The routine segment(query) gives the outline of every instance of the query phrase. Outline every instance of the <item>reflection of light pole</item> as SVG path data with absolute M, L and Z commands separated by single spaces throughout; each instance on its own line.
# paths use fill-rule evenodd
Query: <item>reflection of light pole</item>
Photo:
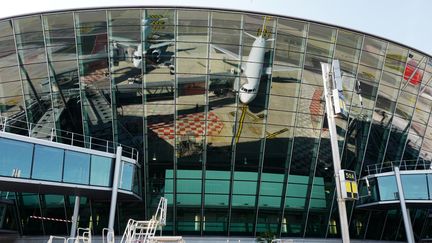
M 330 75 L 331 65 L 326 63 L 321 63 L 323 82 L 324 93 L 325 99 L 327 118 L 331 144 L 333 163 L 334 170 L 334 174 L 337 192 L 337 200 L 341 230 L 342 239 L 343 243 L 347 243 L 351 241 L 350 240 L 345 200 L 342 196 L 341 191 L 341 187 L 339 175 L 341 168 L 340 163 L 341 165 L 338 143 L 337 138 L 336 127 L 334 119 L 334 115 L 333 104 L 329 85 L 330 83 Z

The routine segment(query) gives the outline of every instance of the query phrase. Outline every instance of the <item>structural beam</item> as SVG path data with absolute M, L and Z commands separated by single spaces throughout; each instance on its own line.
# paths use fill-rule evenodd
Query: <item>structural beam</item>
M 118 194 L 119 181 L 122 159 L 121 161 L 122 153 L 122 147 L 118 145 L 116 152 L 116 156 L 114 174 L 113 178 L 112 191 L 109 219 L 108 224 L 108 229 L 111 231 L 115 230 L 114 229 L 114 223 L 116 211 L 117 194 Z
M 331 95 L 332 94 L 330 85 L 330 75 L 331 65 L 326 63 L 321 63 L 322 71 L 323 83 L 325 100 L 327 117 L 328 125 L 329 129 L 332 152 L 333 163 L 335 180 L 337 193 L 337 200 L 339 215 L 341 230 L 342 239 L 343 243 L 349 243 L 350 241 L 346 208 L 345 203 L 345 199 L 342 198 L 340 180 L 339 176 L 339 172 L 341 169 L 341 164 L 338 144 L 337 137 L 336 127 L 334 119 L 333 102 Z
M 401 181 L 400 172 L 399 167 L 395 167 L 394 170 L 397 184 L 399 199 L 401 207 L 401 210 L 404 222 L 404 225 L 406 233 L 407 242 L 410 243 L 415 243 L 414 236 L 411 221 L 408 209 L 407 209 L 405 201 L 403 187 Z
M 76 196 L 75 198 L 74 209 L 72 219 L 72 224 L 70 233 L 70 237 L 73 238 L 76 236 L 77 227 L 79 211 L 80 201 L 80 196 Z

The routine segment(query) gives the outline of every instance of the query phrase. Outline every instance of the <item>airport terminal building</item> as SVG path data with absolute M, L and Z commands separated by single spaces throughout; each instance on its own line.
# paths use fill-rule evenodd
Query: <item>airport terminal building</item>
M 123 177 L 131 179 L 122 187 L 127 195 L 118 199 L 115 231 L 120 235 L 129 218 L 149 218 L 162 195 L 168 199 L 168 220 L 163 234 L 195 236 L 258 236 L 266 233 L 279 237 L 314 238 L 341 238 L 329 132 L 326 118 L 321 64 L 339 60 L 342 81 L 341 100 L 345 102 L 344 114 L 335 118 L 342 168 L 355 171 L 358 178 L 374 174 L 391 162 L 417 169 L 420 176 L 406 175 L 403 180 L 411 182 L 407 198 L 419 201 L 432 199 L 432 175 L 427 174 L 432 158 L 432 126 L 430 120 L 432 104 L 432 57 L 412 48 L 378 37 L 352 30 L 301 19 L 257 13 L 215 9 L 133 7 L 86 9 L 39 13 L 0 20 L 0 112 L 4 132 L 44 139 L 61 140 L 73 133 L 94 138 L 93 144 L 103 141 L 118 143 L 136 150 L 138 165 L 125 166 Z M 89 192 L 92 182 L 99 186 L 109 186 L 108 182 L 97 176 L 99 160 L 65 152 L 55 160 L 54 152 L 35 145 L 26 150 L 24 145 L 0 136 L 0 178 L 22 178 L 90 186 L 87 191 L 61 190 L 51 191 L 35 186 L 11 190 L 3 186 L 0 191 L 0 232 L 17 232 L 22 235 L 69 235 L 75 195 L 80 194 L 79 227 L 92 227 L 93 234 L 99 234 L 108 223 L 109 198 Z M 360 200 L 347 202 L 349 228 L 351 239 L 405 240 L 405 231 L 399 204 L 387 203 L 399 199 L 393 190 L 393 179 L 385 177 L 371 179 L 371 190 L 361 186 Z M 427 203 L 415 202 L 410 212 L 415 239 L 432 238 L 432 209 Z M 76 175 L 87 177 L 83 181 L 65 174 L 75 169 Z M 43 172 L 57 170 L 58 178 Z M 41 166 L 47 160 L 56 167 Z M 25 151 L 34 155 L 24 159 Z

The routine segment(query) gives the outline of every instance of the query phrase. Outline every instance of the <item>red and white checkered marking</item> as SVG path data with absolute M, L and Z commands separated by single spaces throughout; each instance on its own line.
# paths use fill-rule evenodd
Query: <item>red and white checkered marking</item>
M 193 113 L 195 114 L 180 115 L 178 116 L 177 127 L 177 134 L 180 135 L 194 136 L 195 138 L 200 139 L 204 135 L 205 131 L 205 113 Z M 148 127 L 161 138 L 165 140 L 172 139 L 175 137 L 173 120 L 169 119 L 161 120 L 155 118 L 153 119 L 149 119 L 148 123 Z M 221 131 L 224 125 L 220 120 L 217 115 L 209 111 L 207 121 L 208 119 L 207 135 L 211 136 L 214 135 L 218 135 Z
M 310 103 L 309 109 L 311 118 L 312 124 L 314 127 L 318 124 L 315 123 L 319 122 L 323 112 L 323 108 L 321 102 L 321 97 L 323 92 L 324 91 L 320 89 L 316 89 L 313 94 L 312 99 Z
M 105 79 L 106 77 L 106 71 L 102 69 L 100 69 L 93 72 L 88 75 L 81 77 L 81 82 L 88 84 L 91 84 L 102 79 Z

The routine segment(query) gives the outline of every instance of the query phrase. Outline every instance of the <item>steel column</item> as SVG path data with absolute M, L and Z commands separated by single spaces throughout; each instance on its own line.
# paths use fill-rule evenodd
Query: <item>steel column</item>
M 115 166 L 115 167 L 113 179 L 112 192 L 110 210 L 108 226 L 109 230 L 113 231 L 114 229 L 114 222 L 116 210 L 117 195 L 118 191 L 120 175 L 121 166 L 122 160 L 121 162 L 122 152 L 122 147 L 118 145 L 116 153 Z
M 400 172 L 399 167 L 395 167 L 394 170 L 395 175 L 397 184 L 399 199 L 401 207 L 402 214 L 405 228 L 407 241 L 409 243 L 415 243 L 412 227 L 411 221 L 408 209 L 406 207 L 403 188 L 401 181 Z
M 78 220 L 79 211 L 80 201 L 80 196 L 76 196 L 75 199 L 74 209 L 72 219 L 72 224 L 70 233 L 70 237 L 73 238 L 76 236 L 76 232 Z

